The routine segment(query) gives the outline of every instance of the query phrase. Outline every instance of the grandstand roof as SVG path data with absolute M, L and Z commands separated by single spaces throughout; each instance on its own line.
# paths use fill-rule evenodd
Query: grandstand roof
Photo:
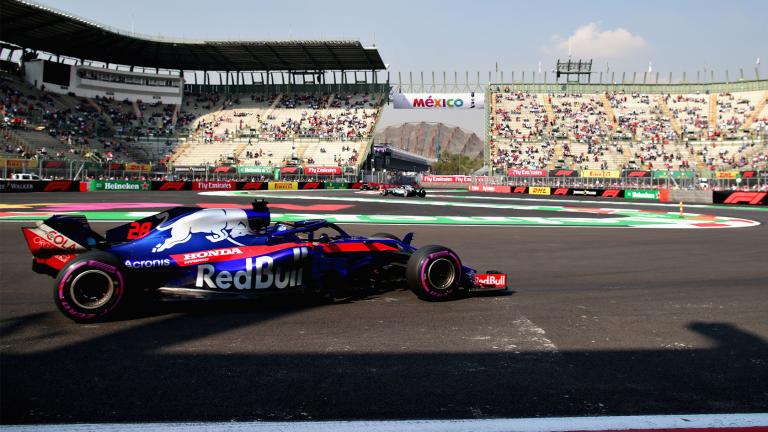
M 331 70 L 382 70 L 385 66 L 377 49 L 363 47 L 359 41 L 349 40 L 327 41 L 208 41 L 180 40 L 147 36 L 136 36 L 45 6 L 22 0 L 0 0 L 0 41 L 12 43 L 22 47 L 75 58 L 118 64 L 183 70 L 298 71 Z

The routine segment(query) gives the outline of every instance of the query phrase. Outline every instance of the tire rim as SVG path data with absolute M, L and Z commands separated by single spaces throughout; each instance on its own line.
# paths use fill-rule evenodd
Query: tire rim
M 429 263 L 426 273 L 427 278 L 430 283 L 435 289 L 442 290 L 448 289 L 453 284 L 456 277 L 456 270 L 453 262 L 446 258 L 439 258 Z
M 100 308 L 110 301 L 115 291 L 114 284 L 110 276 L 106 273 L 100 270 L 91 269 L 78 274 L 70 284 L 69 291 L 73 303 L 82 309 L 91 310 Z

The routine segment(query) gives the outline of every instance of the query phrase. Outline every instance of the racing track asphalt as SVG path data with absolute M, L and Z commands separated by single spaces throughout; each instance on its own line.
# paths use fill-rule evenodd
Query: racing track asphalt
M 508 272 L 514 294 L 503 296 L 470 298 L 443 303 L 426 303 L 404 290 L 374 293 L 329 305 L 310 304 L 292 296 L 245 302 L 164 301 L 150 303 L 133 318 L 95 325 L 76 325 L 60 315 L 51 300 L 52 279 L 32 273 L 19 227 L 30 223 L 0 222 L 0 422 L 5 423 L 103 422 L 210 420 L 256 420 L 466 418 L 691 413 L 764 412 L 768 407 L 768 225 L 768 211 L 698 209 L 694 211 L 758 220 L 763 224 L 753 228 L 694 230 L 412 226 L 344 226 L 352 233 L 416 231 L 415 245 L 443 244 L 454 249 L 467 265 Z M 138 196 L 124 193 L 2 195 L 2 203 L 36 202 L 135 201 Z M 247 203 L 248 199 L 166 192 L 141 196 L 141 200 L 170 203 L 229 202 Z M 355 213 L 437 214 L 434 207 L 378 203 L 355 204 Z M 489 214 L 487 209 L 451 209 L 451 214 Z M 100 231 L 116 224 L 99 222 L 93 226 Z M 303 205 L 327 202 L 275 200 Z M 312 192 L 342 196 L 350 192 Z M 520 215 L 519 211 L 507 210 L 504 215 Z

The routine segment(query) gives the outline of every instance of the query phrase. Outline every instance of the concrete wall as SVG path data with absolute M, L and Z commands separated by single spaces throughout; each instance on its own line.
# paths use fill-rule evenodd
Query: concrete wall
M 713 204 L 713 196 L 711 191 L 703 191 L 695 190 L 697 191 L 683 190 L 670 190 L 669 193 L 670 201 L 676 203 L 682 201 L 687 203 Z

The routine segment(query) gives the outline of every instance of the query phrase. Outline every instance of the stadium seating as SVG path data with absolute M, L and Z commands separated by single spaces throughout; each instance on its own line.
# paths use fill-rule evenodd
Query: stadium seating
M 125 162 L 159 162 L 169 160 L 178 165 L 193 165 L 239 163 L 247 165 L 282 165 L 290 161 L 323 165 L 339 165 L 356 164 L 371 138 L 384 99 L 382 94 L 313 94 L 287 93 L 271 96 L 244 95 L 229 98 L 216 94 L 186 95 L 181 106 L 164 105 L 157 103 L 118 101 L 101 98 L 89 99 L 50 93 L 33 88 L 14 75 L 3 74 L 0 83 L 4 132 L 0 137 L 0 143 L 7 157 L 33 157 Z
M 286 164 L 357 165 L 364 155 L 381 112 L 384 95 L 360 93 L 283 93 L 269 96 L 255 95 L 186 94 L 181 106 L 142 102 L 116 101 L 102 98 L 90 99 L 50 93 L 29 86 L 16 76 L 3 73 L 0 77 L 2 128 L 0 143 L 4 156 L 98 161 L 172 163 L 178 166 L 234 164 L 282 166 Z M 678 93 L 623 91 L 613 88 L 591 93 L 549 93 L 496 88 L 490 96 L 490 146 L 492 161 L 497 166 L 524 168 L 620 169 L 625 168 L 768 169 L 768 92 L 761 90 L 721 92 L 689 91 Z M 429 139 L 422 137 L 424 142 L 414 144 L 413 152 L 426 152 Z
M 493 164 L 498 167 L 530 168 L 611 169 L 631 168 L 656 169 L 765 169 L 768 152 L 765 141 L 768 124 L 768 91 L 752 91 L 711 93 L 649 94 L 636 92 L 610 91 L 589 94 L 559 93 L 543 93 L 497 88 L 491 95 L 489 144 Z
M 359 94 L 332 94 L 318 95 L 298 94 L 281 94 L 268 98 L 251 97 L 224 101 L 220 107 L 200 117 L 190 124 L 193 131 L 188 144 L 180 148 L 172 160 L 177 165 L 191 165 L 225 163 L 239 163 L 243 165 L 270 165 L 279 166 L 290 162 L 324 165 L 344 165 L 357 162 L 359 153 L 363 151 L 372 135 L 382 103 L 383 95 Z

